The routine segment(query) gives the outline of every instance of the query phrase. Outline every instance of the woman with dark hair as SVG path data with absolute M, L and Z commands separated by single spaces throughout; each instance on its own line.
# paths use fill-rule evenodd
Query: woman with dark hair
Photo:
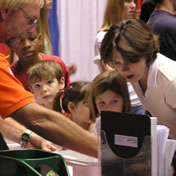
M 158 37 L 154 35 L 147 25 L 141 20 L 129 19 L 130 20 L 125 20 L 112 26 L 105 36 L 100 49 L 102 59 L 116 70 L 127 79 L 127 81 L 131 82 L 137 94 L 145 108 L 154 116 L 158 118 L 158 123 L 163 124 L 170 128 L 170 137 L 176 140 L 176 133 L 175 129 L 176 123 L 176 72 L 175 70 L 176 66 L 176 62 L 170 59 L 159 53 L 159 46 Z

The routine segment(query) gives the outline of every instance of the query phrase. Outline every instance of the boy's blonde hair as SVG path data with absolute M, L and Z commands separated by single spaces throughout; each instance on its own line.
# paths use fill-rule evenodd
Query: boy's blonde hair
M 61 79 L 63 74 L 62 73 L 62 69 L 60 65 L 54 61 L 48 60 L 42 60 L 44 61 L 40 61 L 34 65 L 30 67 L 27 73 L 28 84 L 31 89 L 31 87 L 32 85 L 37 82 L 41 81 L 55 78 L 60 82 Z

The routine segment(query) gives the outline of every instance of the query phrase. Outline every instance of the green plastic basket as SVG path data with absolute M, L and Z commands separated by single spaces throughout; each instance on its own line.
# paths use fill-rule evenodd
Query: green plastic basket
M 60 176 L 69 176 L 69 173 L 67 169 L 66 163 L 64 159 L 61 155 L 49 152 L 46 152 L 42 150 L 36 149 L 26 149 L 22 150 L 8 150 L 0 151 L 0 175 L 5 176 L 55 176 L 53 175 Z

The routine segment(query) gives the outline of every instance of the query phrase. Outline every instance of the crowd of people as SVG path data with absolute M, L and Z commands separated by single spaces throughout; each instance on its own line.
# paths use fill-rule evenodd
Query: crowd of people
M 55 151 L 56 149 L 49 141 L 70 149 L 92 156 L 97 157 L 98 151 L 100 128 L 101 111 L 106 111 L 125 112 L 139 114 L 148 114 L 158 118 L 158 123 L 165 125 L 170 128 L 170 138 L 176 139 L 175 124 L 176 103 L 175 100 L 176 79 L 175 62 L 176 55 L 175 24 L 176 18 L 173 13 L 176 8 L 176 3 L 167 0 L 155 1 L 153 10 L 146 21 L 140 20 L 136 15 L 136 1 L 132 0 L 107 0 L 104 16 L 104 21 L 102 26 L 97 33 L 97 44 L 99 52 L 95 62 L 100 69 L 100 73 L 96 76 L 92 82 L 80 81 L 70 82 L 70 75 L 76 71 L 76 65 L 66 66 L 63 60 L 59 57 L 52 55 L 52 47 L 49 35 L 48 25 L 48 12 L 50 8 L 46 8 L 47 0 L 1 0 L 0 5 L 0 42 L 8 45 L 11 51 L 11 63 L 7 60 L 5 55 L 0 54 L 0 73 L 1 77 L 0 84 L 0 114 L 1 118 L 0 129 L 1 133 L 7 138 L 19 143 L 23 133 L 30 129 L 30 140 L 25 143 L 24 147 L 31 148 L 40 148 L 49 151 Z M 160 21 L 165 18 L 164 23 Z

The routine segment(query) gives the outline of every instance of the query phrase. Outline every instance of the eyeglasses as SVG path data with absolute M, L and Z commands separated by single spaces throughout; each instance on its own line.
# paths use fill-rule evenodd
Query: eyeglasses
M 20 10 L 23 12 L 24 16 L 27 20 L 28 21 L 27 23 L 29 27 L 28 26 L 27 30 L 22 33 L 19 34 L 11 37 L 5 42 L 12 48 L 15 49 L 20 43 L 22 41 L 27 38 L 31 35 L 31 32 L 30 32 L 33 28 L 36 29 L 37 29 L 38 22 L 37 18 L 30 16 L 23 8 L 19 8 L 16 12 Z
M 26 19 L 28 19 L 28 24 L 35 25 L 33 26 L 37 27 L 38 21 L 35 17 L 31 17 L 23 8 L 19 8 L 19 11 L 20 9 L 23 13 Z

